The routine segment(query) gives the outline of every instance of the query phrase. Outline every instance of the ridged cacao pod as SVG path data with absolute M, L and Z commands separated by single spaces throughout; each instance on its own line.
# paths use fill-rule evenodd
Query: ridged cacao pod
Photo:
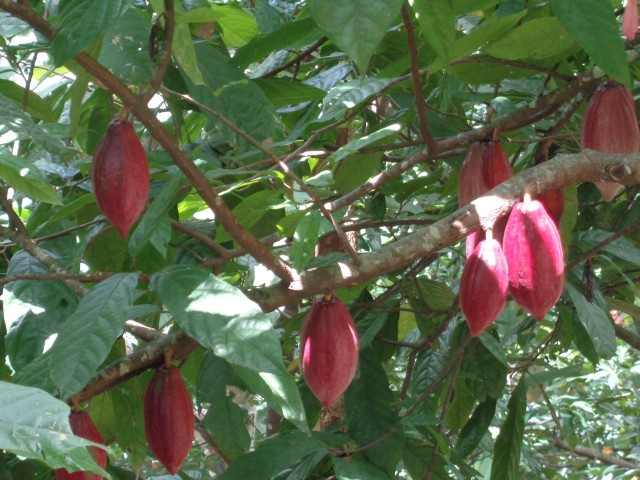
M 192 400 L 187 388 L 181 376 L 180 371 L 175 365 L 159 367 L 155 372 L 146 389 L 143 403 L 145 426 L 145 435 L 150 449 L 163 466 L 172 474 L 176 474 L 187 457 L 191 448 L 194 435 L 194 417 Z
M 482 231 L 476 231 L 466 236 L 466 245 L 465 252 L 467 259 L 485 237 L 485 233 Z M 508 216 L 505 216 L 498 219 L 494 224 L 492 230 L 493 238 L 498 241 L 499 244 L 502 244 L 505 227 L 508 220 Z
M 306 315 L 302 325 L 301 332 L 300 354 L 302 361 L 302 370 L 306 383 L 325 409 L 329 409 L 340 395 L 344 392 L 351 382 L 355 374 L 358 360 L 358 337 L 353 319 L 340 299 L 334 296 L 325 296 L 316 302 Z
M 564 286 L 564 264 L 562 242 L 556 225 L 546 211 L 540 201 L 527 199 L 514 205 L 505 230 L 503 242 L 503 251 L 508 265 L 509 283 L 509 290 L 515 301 L 527 312 L 540 322 L 559 298 Z
M 461 277 L 459 295 L 459 302 L 473 337 L 477 337 L 498 317 L 506 302 L 509 284 L 508 269 L 505 257 L 501 246 L 497 240 L 491 238 L 481 241 L 477 247 L 468 257 Z
M 557 189 L 546 192 L 538 196 L 537 198 L 543 205 L 545 209 L 554 221 L 558 226 L 564 210 L 564 189 Z
M 132 225 L 138 218 L 144 209 L 147 198 L 149 186 L 149 173 L 145 150 L 136 135 L 131 123 L 127 121 L 112 121 L 94 153 L 92 164 L 91 176 L 96 199 L 101 211 L 114 226 L 121 237 L 126 238 Z
M 581 148 L 594 150 L 605 153 L 632 153 L 640 150 L 640 131 L 632 92 L 626 86 L 613 82 L 599 86 L 587 105 L 583 119 L 581 138 Z M 594 182 L 606 202 L 611 201 L 623 186 L 614 182 Z
M 89 415 L 86 411 L 71 411 L 69 418 L 70 428 L 75 435 L 100 444 L 105 444 L 98 430 Z M 56 480 L 102 480 L 104 476 L 89 472 L 83 471 L 69 472 L 64 468 L 55 470 Z M 100 467 L 104 469 L 106 465 L 107 459 L 106 451 L 97 447 L 91 446 L 88 449 L 93 458 Z
M 499 141 L 487 141 L 475 142 L 470 146 L 460 171 L 458 192 L 459 206 L 463 207 L 513 176 L 513 170 Z

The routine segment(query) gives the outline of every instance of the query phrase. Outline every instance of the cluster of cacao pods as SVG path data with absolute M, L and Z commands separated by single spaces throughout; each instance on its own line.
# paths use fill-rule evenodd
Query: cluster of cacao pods
M 640 150 L 640 131 L 632 92 L 625 86 L 615 82 L 609 82 L 598 87 L 588 104 L 583 119 L 581 138 L 581 148 L 594 150 L 606 153 L 632 153 Z M 606 202 L 611 201 L 622 188 L 620 184 L 613 182 L 594 182 Z
M 340 299 L 332 295 L 327 295 L 316 301 L 305 317 L 301 330 L 300 356 L 302 361 L 302 367 L 303 375 L 308 386 L 320 402 L 325 410 L 329 409 L 350 384 L 356 372 L 358 359 L 358 337 L 354 322 L 347 309 Z
M 69 417 L 69 423 L 73 434 L 99 444 L 105 444 L 97 428 L 93 422 L 90 416 L 86 411 L 72 410 Z M 65 468 L 55 470 L 56 480 L 102 480 L 104 476 L 85 471 L 68 472 Z M 93 458 L 99 466 L 103 469 L 105 468 L 107 459 L 106 451 L 91 445 L 88 449 Z
M 97 146 L 93 156 L 91 175 L 94 191 L 99 208 L 106 217 L 114 226 L 121 237 L 126 238 L 133 224 L 138 218 L 144 209 L 147 199 L 149 187 L 149 173 L 145 150 L 136 135 L 132 125 L 129 121 L 122 121 L 114 120 L 109 125 L 105 135 Z
M 466 238 L 467 261 L 460 281 L 459 302 L 473 337 L 477 337 L 497 318 L 506 303 L 508 293 L 526 311 L 540 322 L 558 300 L 564 285 L 564 265 L 562 244 L 557 225 L 563 210 L 564 198 L 562 191 L 548 193 L 540 200 L 533 200 L 526 194 L 525 199 L 514 206 L 510 215 L 485 232 L 475 232 Z M 464 206 L 512 176 L 512 169 L 499 141 L 486 142 L 477 142 L 471 146 L 461 169 L 459 187 L 459 204 Z M 550 216 L 541 200 L 546 201 L 555 218 Z
M 185 383 L 181 376 L 179 368 L 170 364 L 157 368 L 146 389 L 143 404 L 145 427 L 145 436 L 150 449 L 162 465 L 172 474 L 176 474 L 189 454 L 193 440 L 195 427 L 192 400 Z

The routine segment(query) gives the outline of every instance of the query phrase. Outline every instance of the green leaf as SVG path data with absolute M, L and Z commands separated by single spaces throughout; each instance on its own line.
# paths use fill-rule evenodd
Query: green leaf
M 210 432 L 217 445 L 230 460 L 234 461 L 243 455 L 249 448 L 251 444 L 251 438 L 247 430 L 245 422 L 245 418 L 240 407 L 226 394 L 226 390 L 222 389 L 219 395 L 212 399 L 203 422 L 204 427 Z
M 284 79 L 277 79 L 255 79 L 251 82 L 259 87 L 269 100 L 275 108 L 291 105 L 296 105 L 305 102 L 322 100 L 326 94 L 325 91 L 307 84 Z
M 308 5 L 312 16 L 326 36 L 355 61 L 361 71 L 365 72 L 372 54 L 388 30 L 396 22 L 403 0 L 309 0 Z
M 471 454 L 480 443 L 487 431 L 495 415 L 497 400 L 492 398 L 488 398 L 483 402 L 479 403 L 468 421 L 464 426 L 459 434 L 456 446 L 456 451 L 461 457 L 465 458 Z
M 378 142 L 385 141 L 383 142 L 391 143 L 397 136 L 402 126 L 394 123 L 394 124 L 384 127 L 369 134 L 351 141 L 334 152 L 327 158 L 327 162 L 334 163 L 341 160 L 363 148 Z
M 32 139 L 48 151 L 55 154 L 66 155 L 74 152 L 73 150 L 66 148 L 60 138 L 46 129 L 51 125 L 57 124 L 35 124 L 29 115 L 23 112 L 15 103 L 5 96 L 0 93 L 0 124 L 3 132 L 7 130 L 15 132 L 21 138 L 28 138 Z
M 26 112 L 45 122 L 56 122 L 56 117 L 49 103 L 33 91 L 29 91 L 27 97 Z M 18 85 L 12 81 L 4 79 L 0 79 L 0 93 L 13 102 L 21 108 L 23 104 L 27 90 L 23 87 Z
M 364 183 L 373 175 L 380 166 L 380 162 L 383 152 L 376 152 L 372 153 L 354 155 L 344 159 L 336 169 L 334 184 L 335 188 L 339 193 L 344 194 L 350 192 Z
M 242 457 L 241 461 L 233 462 L 226 471 L 217 478 L 221 480 L 269 480 L 287 468 L 293 466 L 301 459 L 308 455 L 321 451 L 326 452 L 326 445 L 318 439 L 298 433 L 284 433 L 261 444 L 252 452 Z
M 319 210 L 311 210 L 298 224 L 296 228 L 290 252 L 291 261 L 294 268 L 298 271 L 303 271 L 311 258 L 312 258 L 317 244 L 322 216 Z
M 627 238 L 623 237 L 615 240 L 605 246 L 603 250 L 615 256 L 624 261 L 640 266 L 640 249 L 636 247 L 634 243 Z M 614 233 L 602 230 L 589 230 L 577 233 L 573 237 L 572 244 L 580 247 L 585 250 L 593 248 L 608 240 Z
M 49 362 L 51 378 L 59 389 L 61 397 L 66 399 L 81 390 L 94 375 L 98 368 L 107 357 L 113 344 L 121 333 L 127 317 L 127 311 L 133 300 L 133 293 L 139 277 L 136 273 L 124 273 L 115 275 L 93 287 L 80 301 L 76 310 L 64 323 L 51 349 Z
M 362 78 L 338 84 L 329 91 L 323 101 L 323 111 L 320 116 L 319 121 L 328 121 L 334 118 L 345 114 L 348 110 L 358 106 L 367 99 L 377 93 L 389 83 L 390 79 L 374 78 Z
M 360 446 L 368 445 L 372 442 L 380 441 L 363 452 L 367 458 L 389 475 L 393 475 L 396 466 L 402 457 L 404 438 L 403 428 L 398 426 L 400 420 L 394 407 L 394 396 L 389 388 L 387 376 L 379 361 L 370 347 L 360 352 L 359 365 L 359 373 L 345 392 L 344 396 L 345 410 L 350 431 Z M 387 436 L 393 430 L 394 432 L 384 440 L 379 441 L 383 436 Z
M 133 256 L 138 255 L 147 243 L 151 242 L 158 251 L 163 255 L 167 252 L 165 243 L 170 240 L 171 230 L 167 231 L 161 224 L 169 222 L 168 215 L 169 210 L 174 207 L 176 197 L 182 183 L 182 175 L 175 172 L 174 171 L 169 180 L 154 199 L 151 205 L 145 212 L 141 220 L 133 232 L 129 241 L 129 251 Z
M 188 24 L 178 22 L 175 26 L 174 40 L 172 46 L 172 51 L 181 67 L 192 82 L 196 85 L 200 85 L 204 84 L 203 76 L 198 66 L 195 48 L 191 38 L 191 33 Z
M 630 85 L 630 74 L 625 52 L 625 45 L 620 33 L 620 28 L 615 16 L 610 0 L 585 0 L 577 1 L 551 0 L 550 4 L 554 13 L 565 28 L 591 57 L 595 63 L 614 79 L 626 85 Z
M 480 402 L 484 401 L 488 398 L 500 398 L 503 394 L 508 369 L 507 365 L 500 360 L 480 342 L 473 342 L 469 348 L 470 350 L 462 365 L 461 372 L 465 372 L 463 376 L 469 389 Z
M 512 393 L 507 406 L 507 416 L 500 430 L 500 432 L 495 442 L 493 459 L 491 469 L 491 480 L 514 480 L 520 478 L 520 457 L 524 433 L 525 424 L 526 402 L 526 392 L 525 381 L 521 379 L 517 386 Z
M 251 64 L 260 60 L 268 56 L 272 52 L 276 50 L 282 50 L 286 48 L 290 48 L 295 44 L 299 44 L 304 45 L 315 40 L 320 36 L 320 32 L 314 21 L 309 16 L 305 18 L 288 23 L 277 30 L 257 37 L 252 40 L 244 46 L 238 49 L 233 57 L 233 61 L 241 68 L 246 68 Z
M 359 456 L 355 456 L 348 461 L 338 457 L 332 457 L 335 474 L 338 480 L 389 480 L 392 478 L 382 470 L 365 458 Z
M 569 34 L 562 26 L 558 19 L 551 17 L 534 19 L 527 22 L 503 35 L 482 51 L 494 57 L 514 60 L 526 59 L 531 60 L 541 60 L 556 56 L 578 46 Z
M 151 32 L 151 24 L 138 9 L 129 9 L 106 31 L 99 57 L 99 61 L 121 80 L 128 84 L 145 84 L 150 82 L 153 77 L 154 66 L 149 49 L 149 40 Z
M 571 274 L 567 279 L 567 289 L 574 303 L 580 321 L 589 335 L 592 341 L 598 355 L 603 358 L 611 358 L 615 353 L 617 345 L 616 341 L 615 332 L 609 314 L 601 309 L 597 304 L 588 302 L 578 287 L 576 287 L 577 279 Z
M 70 409 L 67 404 L 38 389 L 0 381 L 0 449 L 4 449 L 20 456 L 41 460 L 54 469 L 66 467 L 70 470 L 89 470 L 101 474 L 105 474 L 96 464 L 85 447 L 94 444 L 72 434 L 69 424 Z
M 221 37 L 227 47 L 241 47 L 246 44 L 259 33 L 258 26 L 253 16 L 249 14 L 242 9 L 231 5 L 211 5 L 208 7 L 202 7 L 191 10 L 180 17 L 178 21 L 188 23 L 204 23 L 216 21 L 221 28 Z
M 27 159 L 0 152 L 0 177 L 3 181 L 16 190 L 25 194 L 33 199 L 57 205 L 62 203 L 53 186 L 47 182 L 40 170 Z
M 456 28 L 456 17 L 453 11 L 453 7 L 450 0 L 415 0 L 412 5 L 427 41 L 431 47 L 436 53 L 444 66 L 448 65 L 450 61 L 450 50 L 455 42 Z
M 64 0 L 60 3 L 59 14 L 59 19 L 56 30 L 56 34 L 51 46 L 51 52 L 57 65 L 61 65 L 98 40 L 103 33 L 131 6 L 131 0 L 105 0 L 97 2 L 93 0 Z

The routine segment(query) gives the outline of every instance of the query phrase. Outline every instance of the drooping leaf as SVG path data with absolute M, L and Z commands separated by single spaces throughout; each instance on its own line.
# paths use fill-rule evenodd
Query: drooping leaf
M 412 6 L 418 17 L 418 21 L 430 46 L 434 49 L 438 56 L 444 66 L 448 65 L 450 61 L 450 50 L 455 42 L 456 24 L 456 20 L 450 0 L 418 0 L 413 2 Z
M 107 0 L 96 2 L 92 0 L 64 0 L 60 2 L 59 17 L 56 34 L 51 46 L 51 52 L 57 65 L 61 65 L 99 39 L 102 34 L 129 8 L 132 2 L 131 0 Z
M 296 228 L 290 252 L 292 265 L 296 270 L 301 271 L 305 268 L 308 262 L 312 257 L 316 246 L 320 229 L 321 213 L 317 210 L 312 210 L 299 222 Z
M 487 432 L 490 425 L 495 415 L 497 400 L 489 397 L 487 400 L 478 404 L 468 421 L 462 429 L 458 437 L 458 441 L 456 445 L 456 450 L 459 455 L 464 458 L 470 455 L 479 444 L 482 439 Z
M 45 122 L 56 122 L 56 117 L 49 103 L 36 93 L 30 90 L 27 94 L 26 89 L 12 81 L 5 79 L 0 79 L 0 93 L 20 107 L 21 107 L 26 97 L 26 112 Z
M 132 303 L 138 275 L 134 273 L 121 273 L 101 282 L 94 287 L 81 299 L 75 312 L 65 320 L 51 349 L 49 362 L 51 378 L 59 389 L 61 397 L 66 399 L 80 390 L 91 379 L 107 356 L 113 344 L 121 333 L 127 317 L 127 310 Z
M 514 480 L 519 478 L 520 468 L 520 457 L 524 433 L 526 406 L 526 392 L 525 381 L 522 379 L 512 393 L 507 406 L 507 416 L 500 430 L 500 432 L 495 442 L 492 466 L 491 467 L 491 480 Z
M 614 79 L 624 84 L 629 84 L 630 78 L 629 69 L 625 54 L 625 45 L 619 30 L 619 25 L 615 17 L 610 0 L 583 0 L 579 2 L 569 2 L 562 0 L 551 0 L 550 4 L 554 13 L 563 26 L 592 58 L 595 63 Z
M 44 177 L 39 169 L 28 160 L 5 153 L 0 153 L 0 178 L 10 186 L 35 200 L 39 200 L 53 204 L 58 205 L 62 203 L 54 188 Z
M 313 18 L 327 36 L 341 49 L 355 61 L 361 71 L 365 71 L 369 63 L 369 59 L 387 31 L 396 20 L 403 2 L 399 0 L 350 0 L 346 1 L 332 0 L 313 0 L 308 3 Z

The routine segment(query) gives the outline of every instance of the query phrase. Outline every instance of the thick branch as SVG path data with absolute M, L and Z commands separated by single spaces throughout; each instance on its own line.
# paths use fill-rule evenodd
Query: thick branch
M 362 264 L 358 269 L 352 262 L 346 261 L 304 272 L 299 281 L 287 287 L 280 284 L 248 292 L 250 296 L 261 305 L 264 310 L 269 311 L 283 305 L 295 303 L 303 298 L 328 290 L 357 284 L 401 267 L 459 241 L 467 235 L 485 225 L 491 225 L 498 218 L 509 213 L 513 205 L 527 192 L 534 196 L 541 193 L 585 181 L 608 180 L 628 185 L 640 183 L 640 154 L 604 154 L 586 150 L 578 154 L 558 156 L 548 162 L 528 169 L 510 179 L 467 206 L 427 227 L 387 245 L 374 252 L 361 254 Z
M 636 350 L 640 351 L 640 336 L 634 334 L 623 327 L 614 323 L 613 325 L 616 337 L 623 341 Z

